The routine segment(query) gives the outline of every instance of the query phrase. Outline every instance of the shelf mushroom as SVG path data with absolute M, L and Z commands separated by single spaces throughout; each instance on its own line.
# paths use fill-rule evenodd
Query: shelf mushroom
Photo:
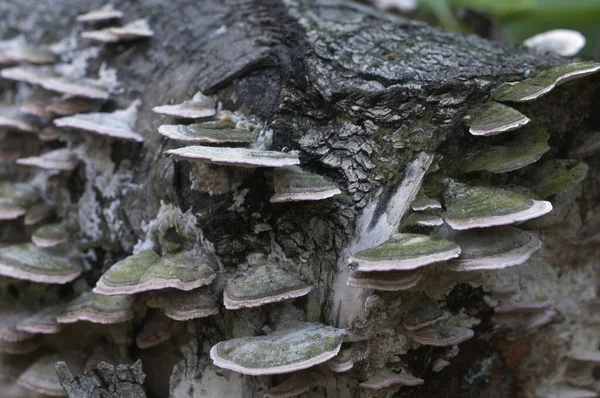
M 413 331 L 430 326 L 441 320 L 446 318 L 448 314 L 441 310 L 434 301 L 424 294 L 419 294 L 415 299 L 414 297 L 415 304 L 410 307 L 402 316 L 403 325 L 408 331 Z
M 76 158 L 74 153 L 69 148 L 62 148 L 60 149 L 54 150 L 38 156 L 17 159 L 16 163 L 20 165 L 29 166 L 49 170 L 72 171 L 76 166 Z
M 32 244 L 17 244 L 0 248 L 0 275 L 9 276 L 18 279 L 28 280 L 41 283 L 62 284 L 69 282 L 79 276 L 82 270 L 79 263 L 71 259 L 67 255 L 60 257 L 54 254 L 50 254 L 43 249 L 39 248 Z
M 310 391 L 312 388 L 325 385 L 325 377 L 317 372 L 301 372 L 293 374 L 287 379 L 278 385 L 270 389 L 264 396 L 264 398 L 289 398 L 299 396 L 304 393 Z
M 192 98 L 191 100 L 185 101 L 179 104 L 171 105 L 164 105 L 153 107 L 152 111 L 158 114 L 188 119 L 196 119 L 212 117 L 216 116 L 216 102 L 210 97 L 206 96 L 201 92 L 197 92 Z
M 28 209 L 34 205 L 39 199 L 39 193 L 33 186 L 23 183 L 14 183 L 5 181 L 0 183 L 0 220 L 11 220 L 16 219 L 27 213 Z
M 115 9 L 110 5 L 105 6 L 100 9 L 91 11 L 77 16 L 77 22 L 91 22 L 93 23 L 98 22 L 103 22 L 112 20 L 117 19 L 121 19 L 123 15 L 123 12 Z
M 101 277 L 94 289 L 96 293 L 106 295 L 113 295 L 132 294 L 152 290 L 171 288 L 182 290 L 191 290 L 211 283 L 216 275 L 214 268 L 215 264 L 211 256 L 195 250 L 181 252 L 174 254 L 169 254 L 161 257 L 151 250 L 143 250 L 116 263 Z
M 81 33 L 81 38 L 107 43 L 115 43 L 153 37 L 154 33 L 151 29 L 146 19 L 139 19 L 119 27 L 108 27 L 103 29 L 90 31 L 85 31 Z
M 120 323 L 130 320 L 134 314 L 134 309 L 135 297 L 131 296 L 104 296 L 87 291 L 67 304 L 63 310 L 57 317 L 57 321 L 62 324 L 69 323 L 74 323 L 80 321 L 88 321 L 93 323 L 106 324 Z
M 470 127 L 469 131 L 472 135 L 479 136 L 489 136 L 515 130 L 529 123 L 530 119 L 516 110 L 510 107 L 494 101 L 490 101 L 472 111 L 470 115 Z
M 526 47 L 542 51 L 550 52 L 567 57 L 576 55 L 586 44 L 586 40 L 584 35 L 577 31 L 566 29 L 556 29 L 537 34 L 525 40 L 522 44 Z
M 33 64 L 50 64 L 57 61 L 56 53 L 55 55 L 48 46 L 37 46 L 28 44 L 24 36 L 18 36 L 12 39 L 0 41 L 0 64 L 14 64 L 22 62 L 25 62 Z
M 414 269 L 416 270 L 402 271 L 381 271 L 367 272 L 355 271 L 348 277 L 347 284 L 350 286 L 360 288 L 388 291 L 397 291 L 410 289 L 418 284 L 421 279 L 423 274 L 421 269 Z
M 242 337 L 220 342 L 213 346 L 210 351 L 210 356 L 216 366 L 249 375 L 267 375 L 288 373 L 308 368 L 326 361 L 335 356 L 339 351 L 345 334 L 344 330 L 316 323 L 300 323 L 286 327 L 264 336 Z
M 243 148 L 234 148 L 198 146 L 189 146 L 166 151 L 167 154 L 181 160 L 210 162 L 216 164 L 228 166 L 249 167 L 279 167 L 295 165 L 300 163 L 297 152 L 292 151 L 288 152 L 266 151 Z
M 69 234 L 64 225 L 60 224 L 49 224 L 38 227 L 31 237 L 32 242 L 38 247 L 43 248 L 48 248 L 57 246 L 62 244 L 66 242 L 68 238 Z
M 172 289 L 167 289 L 153 292 L 146 301 L 146 305 L 151 308 L 162 308 L 166 316 L 177 321 L 183 321 L 211 316 L 219 313 L 219 308 L 215 299 L 208 289 L 204 287 L 188 291 L 184 291 Z
M 234 126 L 226 128 L 207 123 L 198 123 L 189 125 L 163 125 L 159 126 L 158 131 L 160 134 L 168 138 L 189 143 L 209 145 L 207 144 L 250 144 L 256 139 L 257 135 L 256 131 L 245 128 L 237 128 Z
M 541 197 L 546 198 L 552 195 L 569 190 L 578 184 L 586 178 L 590 167 L 584 162 L 566 159 L 555 159 L 543 163 L 534 170 L 531 174 L 531 178 L 536 181 L 533 189 Z
M 223 301 L 226 308 L 231 309 L 250 308 L 306 295 L 311 291 L 311 286 L 306 283 L 296 276 L 286 271 L 276 264 L 268 264 L 260 267 L 249 275 L 236 278 L 228 282 L 223 293 Z
M 60 332 L 64 327 L 64 325 L 58 323 L 57 316 L 64 310 L 64 304 L 56 304 L 48 307 L 18 322 L 16 326 L 17 330 L 23 331 L 28 333 L 43 334 L 54 334 Z
M 269 201 L 273 203 L 322 200 L 337 195 L 341 193 L 340 189 L 323 177 L 317 174 L 308 172 L 303 170 L 297 166 L 289 166 L 273 170 L 273 177 L 275 193 Z
M 366 389 L 375 390 L 379 390 L 395 386 L 415 386 L 424 384 L 424 380 L 416 377 L 408 373 L 397 373 L 389 371 L 382 371 L 364 382 L 360 383 L 360 386 Z
M 27 117 L 17 106 L 12 106 L 0 105 L 0 128 L 3 128 L 28 133 L 32 133 L 38 131 L 31 121 L 31 118 Z
M 478 186 L 474 186 L 456 182 L 450 182 L 445 192 L 446 221 L 453 229 L 460 230 L 475 228 L 480 228 L 511 224 L 539 217 L 551 211 L 552 207 L 551 202 L 535 200 L 521 194 L 506 189 Z
M 410 338 L 423 345 L 440 346 L 450 346 L 459 344 L 473 337 L 474 333 L 473 330 L 467 328 L 448 325 L 434 325 L 432 326 L 417 329 L 408 333 Z

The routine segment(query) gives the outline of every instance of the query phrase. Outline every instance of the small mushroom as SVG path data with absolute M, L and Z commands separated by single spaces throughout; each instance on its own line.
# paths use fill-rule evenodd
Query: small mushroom
M 356 271 L 351 274 L 347 281 L 348 285 L 353 287 L 389 291 L 397 291 L 410 289 L 418 284 L 422 277 L 422 269 L 414 269 L 416 270 L 402 271 L 388 271 L 364 272 Z
M 82 38 L 107 43 L 114 43 L 152 37 L 154 33 L 150 28 L 147 19 L 138 19 L 120 27 L 110 27 L 98 30 L 82 32 L 81 36 Z
M 444 237 L 457 243 L 462 249 L 460 257 L 449 262 L 449 269 L 456 271 L 467 271 L 500 269 L 521 264 L 528 260 L 532 254 L 541 248 L 541 241 L 530 233 L 521 230 L 515 227 L 503 227 L 489 228 L 482 230 L 451 231 Z
M 551 202 L 534 200 L 522 194 L 505 189 L 470 185 L 454 182 L 450 182 L 445 193 L 446 221 L 453 229 L 460 230 L 495 226 L 511 224 L 539 217 L 551 211 L 552 207 Z
M 435 325 L 408 332 L 409 337 L 422 345 L 441 346 L 450 346 L 459 344 L 473 337 L 474 334 L 473 330 L 467 328 L 447 325 Z
M 398 234 L 389 240 L 374 248 L 364 250 L 357 253 L 350 259 L 351 264 L 355 265 L 357 271 L 402 271 L 415 269 L 432 263 L 444 261 L 457 257 L 460 252 L 460 247 L 452 242 L 447 241 L 443 239 L 417 234 Z
M 444 359 L 439 358 L 437 359 L 436 359 L 432 366 L 432 371 L 436 373 L 440 372 L 448 366 L 450 365 L 450 362 Z
M 550 307 L 551 303 L 547 301 L 529 302 L 504 302 L 494 307 L 494 312 L 498 314 L 516 313 L 523 312 L 536 312 L 543 311 Z
M 442 208 L 440 202 L 434 199 L 426 197 L 423 193 L 419 193 L 411 205 L 411 210 L 415 212 L 421 212 L 433 210 L 441 210 Z
M 540 128 L 527 128 L 522 131 L 512 140 L 501 146 L 491 146 L 473 156 L 467 162 L 466 171 L 469 172 L 485 170 L 494 173 L 504 173 L 520 169 L 539 160 L 544 154 L 550 150 L 550 146 L 547 143 L 550 136 L 546 131 Z
M 39 194 L 37 190 L 29 184 L 6 182 L 0 182 L 0 220 L 12 220 L 24 215 L 27 211 L 39 198 Z
M 110 93 L 106 83 L 101 80 L 90 79 L 88 78 L 74 79 L 64 76 L 55 75 L 39 79 L 37 83 L 47 90 L 74 96 L 94 99 L 105 100 L 109 98 Z
M 423 384 L 424 380 L 416 377 L 408 373 L 397 373 L 389 371 L 381 371 L 366 381 L 360 383 L 360 387 L 372 390 L 379 390 L 395 386 L 415 386 Z
M 403 231 L 409 231 L 427 229 L 432 229 L 439 226 L 443 225 L 444 223 L 443 219 L 438 215 L 434 214 L 430 214 L 419 212 L 411 212 L 406 216 L 404 217 L 401 223 L 400 230 Z
M 28 119 L 17 106 L 8 106 L 2 105 L 0 108 L 0 128 L 4 128 L 29 133 L 35 132 L 37 129 Z
M 325 385 L 325 377 L 316 372 L 300 372 L 293 374 L 287 379 L 278 385 L 270 389 L 264 396 L 264 398 L 289 398 L 299 396 L 304 393 L 309 391 L 312 388 Z
M 174 105 L 167 105 L 157 106 L 151 109 L 154 113 L 170 116 L 181 118 L 194 119 L 212 117 L 216 115 L 216 102 L 211 97 L 205 96 L 202 92 L 198 92 L 191 98 L 193 99 Z M 166 135 L 162 131 L 161 134 Z M 186 138 L 178 138 L 184 140 Z
M 249 144 L 253 142 L 257 136 L 256 132 L 245 128 L 208 128 L 204 126 L 208 123 L 199 123 L 188 125 L 163 125 L 159 126 L 158 131 L 160 134 L 174 140 L 183 141 L 187 143 L 204 144 Z
M 227 309 L 236 309 L 257 307 L 266 304 L 303 296 L 307 294 L 311 291 L 311 286 L 307 284 L 296 276 L 284 270 L 275 264 L 268 264 L 260 267 L 251 274 L 246 276 L 239 277 L 228 282 L 223 293 L 223 300 L 224 304 Z
M 289 166 L 277 169 L 273 171 L 273 175 L 275 194 L 271 197 L 270 202 L 277 203 L 295 201 L 308 201 L 325 199 L 342 193 L 338 188 L 323 177 L 313 173 L 307 172 L 296 166 Z
M 66 352 L 44 356 L 39 359 L 30 366 L 17 380 L 18 385 L 32 391 L 52 396 L 67 397 L 68 395 L 59 382 L 55 369 L 55 362 L 60 361 L 66 361 L 73 368 L 77 369 L 78 373 L 83 371 L 84 360 L 78 353 L 72 352 Z
M 344 330 L 316 323 L 301 323 L 286 327 L 264 336 L 242 337 L 220 342 L 213 346 L 210 351 L 210 356 L 216 366 L 249 375 L 268 375 L 295 372 L 327 361 L 339 352 L 345 332 Z
M 562 65 L 545 70 L 532 77 L 525 80 L 519 83 L 505 83 L 499 87 L 493 92 L 492 97 L 494 100 L 503 102 L 507 101 L 520 102 L 530 101 L 538 98 L 546 94 L 556 87 L 569 81 L 588 76 L 600 71 L 600 63 L 588 62 L 576 62 L 571 64 Z
M 76 97 L 72 97 L 51 103 L 45 106 L 45 111 L 53 115 L 60 116 L 69 116 L 80 113 L 85 113 L 90 112 L 98 108 L 100 104 L 99 100 L 87 98 Z
M 49 170 L 72 171 L 76 166 L 76 158 L 74 153 L 69 148 L 63 148 L 51 151 L 39 156 L 30 157 L 17 159 L 16 163 L 20 165 L 35 167 Z
M 166 154 L 170 155 L 177 159 L 192 161 L 201 161 L 210 162 L 215 164 L 244 167 L 280 167 L 300 164 L 297 151 L 285 152 L 254 150 L 243 148 L 221 148 L 201 146 L 189 146 L 166 151 Z
M 411 308 L 402 315 L 403 325 L 408 330 L 413 331 L 427 327 L 432 325 L 448 316 L 444 311 L 440 309 L 434 301 L 425 294 L 419 294 L 414 299 L 415 303 L 411 307 Z
M 59 257 L 55 254 L 51 254 L 39 248 L 32 244 L 17 244 L 0 248 L 0 275 L 42 283 L 50 283 L 63 284 L 71 281 L 81 274 L 82 269 L 80 264 L 72 260 L 67 256 Z
M 12 39 L 0 41 L 0 64 L 14 64 L 22 62 L 25 62 L 33 64 L 48 64 L 56 62 L 56 56 L 48 46 L 35 46 L 27 44 L 24 36 L 18 36 Z
M 141 101 L 135 100 L 126 110 L 118 110 L 111 113 L 92 113 L 78 114 L 61 118 L 55 119 L 54 124 L 59 127 L 64 127 L 76 129 L 96 134 L 127 140 L 139 142 L 143 142 L 143 137 L 134 131 L 134 129 Z
M 354 350 L 351 348 L 342 348 L 337 355 L 328 361 L 327 360 L 327 364 L 332 371 L 336 373 L 341 373 L 346 372 L 352 369 L 354 365 Z
M 32 234 L 31 239 L 34 244 L 38 247 L 43 248 L 47 248 L 57 246 L 62 244 L 66 242 L 69 236 L 67 231 L 63 224 L 48 224 L 40 227 Z
M 28 209 L 25 215 L 24 220 L 24 225 L 34 225 L 49 218 L 53 216 L 55 212 L 55 208 L 52 206 L 44 202 L 41 202 L 34 205 Z
M 63 310 L 65 305 L 59 304 L 45 308 L 31 316 L 19 321 L 16 325 L 17 330 L 29 333 L 40 334 L 54 334 L 59 332 L 63 329 L 64 325 L 58 324 L 57 317 Z
M 574 160 L 555 159 L 546 162 L 539 166 L 531 173 L 531 178 L 536 181 L 534 188 L 535 192 L 542 197 L 545 198 L 555 194 L 569 190 L 578 184 L 586 178 L 589 170 L 589 166 L 585 162 L 581 162 Z
M 135 297 L 131 296 L 105 296 L 89 292 L 85 292 L 78 297 L 67 304 L 65 308 L 57 318 L 58 323 L 74 323 L 82 320 L 102 324 L 109 324 L 125 322 L 133 318 L 134 310 Z
M 494 101 L 490 101 L 472 111 L 470 115 L 471 121 L 469 132 L 473 135 L 478 136 L 489 136 L 515 130 L 529 123 L 530 119 L 516 110 L 510 107 Z
M 98 10 L 91 11 L 87 13 L 77 16 L 77 21 L 80 22 L 93 22 L 91 23 L 108 21 L 116 19 L 121 19 L 123 15 L 123 12 L 113 9 L 113 6 L 109 4 L 110 5 L 105 6 Z
M 6 300 L 3 300 L 0 309 L 0 340 L 11 343 L 15 343 L 31 339 L 35 335 L 17 329 L 17 324 L 24 319 L 30 316 L 33 310 L 17 303 Z
M 523 42 L 523 46 L 541 51 L 556 53 L 556 54 L 567 57 L 576 55 L 585 45 L 586 41 L 585 37 L 580 32 L 567 29 L 555 29 L 532 36 Z
M 177 321 L 184 321 L 192 319 L 201 318 L 217 314 L 219 309 L 215 299 L 207 288 L 200 288 L 189 291 L 184 291 L 169 289 L 153 292 L 146 298 L 146 305 L 151 308 L 163 308 L 166 316 Z
M 106 295 L 132 294 L 152 290 L 170 288 L 185 290 L 191 290 L 210 283 L 216 277 L 214 259 L 210 256 L 194 250 L 159 256 L 151 250 L 143 250 L 124 259 L 114 264 L 101 278 L 94 289 L 96 293 Z
M 139 333 L 136 335 L 136 344 L 138 348 L 143 349 L 149 348 L 168 340 L 171 338 L 174 330 L 175 322 L 171 319 L 167 317 L 160 311 L 156 311 L 148 317 Z

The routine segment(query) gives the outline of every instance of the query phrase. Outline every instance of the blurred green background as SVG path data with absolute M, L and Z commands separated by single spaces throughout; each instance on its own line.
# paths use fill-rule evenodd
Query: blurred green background
M 515 44 L 520 44 L 526 39 L 536 34 L 553 29 L 571 29 L 581 32 L 586 38 L 586 46 L 578 55 L 600 57 L 600 0 L 418 0 L 418 9 L 411 14 L 416 18 L 425 20 L 451 30 L 478 33 L 489 38 L 502 40 Z M 493 31 L 483 32 L 485 21 L 489 21 Z

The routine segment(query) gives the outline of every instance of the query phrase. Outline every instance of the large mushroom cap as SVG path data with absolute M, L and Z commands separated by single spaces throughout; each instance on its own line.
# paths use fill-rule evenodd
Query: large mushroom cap
M 223 368 L 250 375 L 265 375 L 287 373 L 307 368 L 324 362 L 336 355 L 340 348 L 346 331 L 315 323 L 300 323 L 264 336 L 245 337 L 237 338 L 221 342 L 212 347 L 210 355 L 215 365 Z
M 475 186 L 455 182 L 451 182 L 445 193 L 446 221 L 453 229 L 460 230 L 511 224 L 539 217 L 551 211 L 552 207 L 551 202 L 533 200 L 522 194 L 505 189 Z
M 210 256 L 197 251 L 186 251 L 161 257 L 150 250 L 143 250 L 116 263 L 102 276 L 94 290 L 96 293 L 108 295 L 132 294 L 150 290 L 169 288 L 184 290 L 192 290 L 212 282 L 216 275 L 214 261 Z
M 462 251 L 460 257 L 450 262 L 450 268 L 457 271 L 463 271 L 499 269 L 521 264 L 529 259 L 534 252 L 541 248 L 541 241 L 531 234 L 514 227 L 507 226 L 503 227 L 491 228 L 482 230 L 452 231 L 445 237 L 460 245 Z
M 517 129 L 529 123 L 530 119 L 516 110 L 512 108 L 494 101 L 490 101 L 474 110 L 471 115 L 470 133 L 477 136 L 490 136 Z
M 227 309 L 234 309 L 255 307 L 292 298 L 303 296 L 310 292 L 311 286 L 307 284 L 296 276 L 282 269 L 277 264 L 269 264 L 260 267 L 250 275 L 237 278 L 229 282 L 224 290 L 223 297 L 224 304 Z
M 18 244 L 0 248 L 0 275 L 9 276 L 18 279 L 23 279 L 43 283 L 55 283 L 60 284 L 68 282 L 80 275 L 81 271 L 81 265 L 67 257 L 59 257 L 50 254 L 32 244 Z
M 203 161 L 217 164 L 244 167 L 281 167 L 285 166 L 296 165 L 300 163 L 297 152 L 283 152 L 255 150 L 243 148 L 219 148 L 203 146 L 189 146 L 187 147 L 179 148 L 166 151 L 166 154 L 170 155 L 178 159 L 193 161 Z
M 600 71 L 600 64 L 592 62 L 575 62 L 544 70 L 533 77 L 525 80 L 519 83 L 505 83 L 493 92 L 492 96 L 495 101 L 508 101 L 521 102 L 530 101 L 540 97 L 546 94 L 556 87 L 567 82 L 593 74 Z
M 364 250 L 357 253 L 350 259 L 351 263 L 356 264 L 356 270 L 365 272 L 372 271 L 386 271 L 409 270 L 415 269 L 432 263 L 444 261 L 457 257 L 460 252 L 460 247 L 454 243 L 445 240 L 424 235 L 414 234 L 400 234 L 374 248 Z

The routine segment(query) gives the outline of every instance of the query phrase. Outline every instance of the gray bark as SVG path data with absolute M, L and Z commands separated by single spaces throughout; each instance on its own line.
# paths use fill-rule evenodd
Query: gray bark
M 155 35 L 151 40 L 101 48 L 100 56 L 90 61 L 88 74 L 94 77 L 102 62 L 117 70 L 123 91 L 115 93 L 108 107 L 124 107 L 137 97 L 143 100 L 136 131 L 144 137 L 144 144 L 88 144 L 85 169 L 72 176 L 70 185 L 82 227 L 78 239 L 94 245 L 96 254 L 110 263 L 131 253 L 137 241 L 154 241 L 156 249 L 172 241 L 190 246 L 201 238 L 213 245 L 227 275 L 233 275 L 250 253 L 279 253 L 294 262 L 293 270 L 314 286 L 309 297 L 260 309 L 228 311 L 194 322 L 193 342 L 184 346 L 179 340 L 142 353 L 130 347 L 131 356 L 143 358 L 148 396 L 164 396 L 169 387 L 172 397 L 225 396 L 260 396 L 283 377 L 247 377 L 213 367 L 207 353 L 211 345 L 234 336 L 260 334 L 289 314 L 351 330 L 349 340 L 363 347 L 364 357 L 350 374 L 327 373 L 328 385 L 307 395 L 335 397 L 367 396 L 356 384 L 384 367 L 388 354 L 400 354 L 401 362 L 395 365 L 425 379 L 423 387 L 401 390 L 398 396 L 423 397 L 493 396 L 498 397 L 530 396 L 535 384 L 561 381 L 555 363 L 568 350 L 565 343 L 553 341 L 562 333 L 571 336 L 589 312 L 567 315 L 570 327 L 552 326 L 553 330 L 510 344 L 492 334 L 491 309 L 482 301 L 490 276 L 468 284 L 432 269 L 420 288 L 455 315 L 474 319 L 475 338 L 463 344 L 443 373 L 431 372 L 431 362 L 450 353 L 446 349 L 411 346 L 397 331 L 396 320 L 403 307 L 391 307 L 379 313 L 364 313 L 364 300 L 372 292 L 346 287 L 347 257 L 351 251 L 379 241 L 396 229 L 408 203 L 392 221 L 386 219 L 398 189 L 423 157 L 429 159 L 415 180 L 427 179 L 425 183 L 440 194 L 443 177 L 462 178 L 461 161 L 481 144 L 468 134 L 464 118 L 470 107 L 484 102 L 496 86 L 505 81 L 519 81 L 537 71 L 565 62 L 560 58 L 463 35 L 450 33 L 350 2 L 286 0 L 154 1 L 114 1 L 115 8 L 125 11 L 126 19 L 148 18 Z M 156 132 L 168 120 L 151 113 L 152 106 L 189 98 L 198 90 L 219 99 L 223 108 L 253 117 L 273 133 L 272 150 L 299 150 L 303 167 L 335 181 L 344 194 L 335 199 L 318 202 L 272 205 L 267 171 L 198 170 L 191 162 L 176 163 L 161 153 L 176 146 Z M 545 231 L 546 251 L 519 273 L 525 296 L 529 285 L 542 297 L 562 283 L 563 290 L 551 300 L 574 300 L 577 275 L 584 276 L 586 289 L 597 277 L 598 248 L 593 239 L 600 230 L 598 176 L 599 158 L 590 159 L 590 179 L 554 204 L 570 215 L 565 224 Z M 553 157 L 564 157 L 574 132 L 598 127 L 599 77 L 560 88 L 531 105 L 515 106 L 550 132 Z M 82 31 L 74 16 L 103 5 L 102 0 L 20 0 L 0 3 L 0 35 L 5 38 L 22 31 L 33 42 L 50 42 Z M 194 187 L 193 179 L 204 179 L 209 186 L 224 178 L 228 186 L 215 195 Z M 519 184 L 521 175 L 484 176 L 489 184 Z M 410 293 L 380 293 L 386 303 L 411 299 Z M 169 216 L 159 212 L 161 201 L 189 213 Z M 100 260 L 86 276 L 92 286 L 103 265 Z M 269 223 L 273 232 L 254 234 L 256 223 Z M 111 163 L 107 179 L 100 179 L 100 161 Z M 116 196 L 106 194 L 109 180 L 119 181 Z M 197 219 L 191 231 L 184 229 L 190 213 Z M 159 365 L 155 365 L 156 358 L 169 358 Z M 536 351 L 541 343 L 548 351 Z M 242 195 L 243 205 L 234 203 Z M 2 83 L 8 91 L 15 86 Z M 591 243 L 573 246 L 587 239 Z

